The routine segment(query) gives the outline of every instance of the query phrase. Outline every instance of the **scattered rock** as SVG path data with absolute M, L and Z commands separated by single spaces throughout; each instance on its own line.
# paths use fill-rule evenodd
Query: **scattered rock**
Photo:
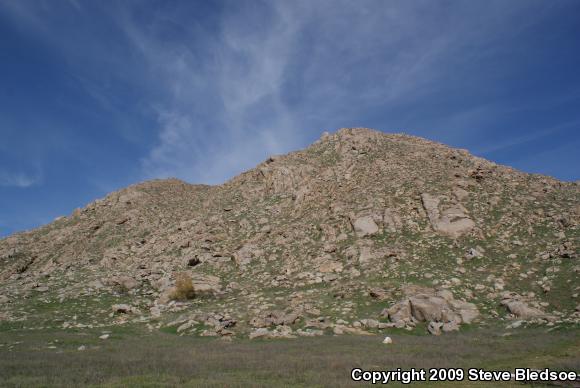
M 274 326 L 287 325 L 285 326 L 291 325 L 297 322 L 301 317 L 298 313 L 293 312 L 287 313 L 280 311 L 265 311 L 261 316 L 252 318 L 249 323 L 252 327 L 262 328 L 267 327 Z
M 455 300 L 452 293 L 448 290 L 442 290 L 438 291 L 428 288 L 416 286 L 407 286 L 404 290 L 405 296 L 402 300 L 389 308 L 382 311 L 381 316 L 389 318 L 398 327 L 404 327 L 416 322 L 430 322 L 428 329 L 430 333 L 439 335 L 445 324 L 447 324 L 444 331 L 453 331 L 461 324 L 470 324 L 479 316 L 479 312 L 477 308 L 474 304 L 459 300 Z
M 287 326 L 278 326 L 273 330 L 269 330 L 266 328 L 259 328 L 249 334 L 249 339 L 263 338 L 272 339 L 286 339 L 297 338 L 293 333 L 291 328 Z
M 134 289 L 138 287 L 139 283 L 132 277 L 122 275 L 124 276 L 115 276 L 110 278 L 105 281 L 105 284 L 112 286 L 119 289 L 121 291 L 129 291 Z
M 192 275 L 192 284 L 196 295 L 202 296 L 207 295 L 214 296 L 218 294 L 222 291 L 221 280 L 218 276 L 211 275 L 197 274 L 197 273 Z
M 137 308 L 133 306 L 131 306 L 127 304 L 117 304 L 112 306 L 112 309 L 114 313 L 119 314 L 140 314 L 140 310 Z
M 502 297 L 501 305 L 505 306 L 508 311 L 512 314 L 519 319 L 527 320 L 534 319 L 545 319 L 550 321 L 554 320 L 554 317 L 544 312 L 537 308 L 531 307 L 526 303 L 525 298 L 515 293 L 505 292 Z
M 388 294 L 384 289 L 378 288 L 373 288 L 369 290 L 369 294 L 371 297 L 380 301 L 386 300 L 388 298 Z
M 179 334 L 227 338 L 251 333 L 258 337 L 313 336 L 324 333 L 367 334 L 394 327 L 410 330 L 423 323 L 433 335 L 449 332 L 480 319 L 480 309 L 486 322 L 505 319 L 500 312 L 507 309 L 513 328 L 517 322 L 550 323 L 556 326 L 580 323 L 580 311 L 573 311 L 578 302 L 578 227 L 580 223 L 579 184 L 519 172 L 421 138 L 350 128 L 329 135 L 311 148 L 269 160 L 219 186 L 193 185 L 173 179 L 143 182 L 109 195 L 48 226 L 0 239 L 0 320 L 34 330 L 41 326 L 74 329 L 143 323 L 152 331 L 173 323 Z M 112 311 L 92 308 L 114 298 Z M 407 287 L 409 280 L 431 284 L 433 288 Z M 75 310 L 45 308 L 59 303 L 75 306 Z M 367 315 L 388 304 L 381 318 Z M 505 289 L 521 289 L 522 295 L 506 295 Z M 177 282 L 179 273 L 186 274 L 191 282 Z M 178 287 L 187 291 L 182 298 L 173 293 Z
M 428 323 L 427 329 L 430 334 L 435 335 L 437 336 L 441 334 L 441 330 L 443 326 L 443 323 L 441 322 L 432 321 Z
M 353 335 L 374 335 L 374 334 L 357 327 L 350 327 L 343 325 L 335 325 L 333 329 L 333 333 L 336 335 L 350 334 Z
M 355 232 L 358 237 L 364 237 L 373 235 L 379 233 L 379 228 L 371 216 L 360 217 L 355 219 L 352 223 Z
M 457 238 L 471 231 L 475 226 L 475 224 L 471 218 L 466 214 L 467 212 L 465 208 L 459 203 L 453 205 L 441 211 L 439 209 L 440 198 L 424 192 L 421 196 L 422 202 L 431 224 L 434 230 L 442 234 L 452 238 Z

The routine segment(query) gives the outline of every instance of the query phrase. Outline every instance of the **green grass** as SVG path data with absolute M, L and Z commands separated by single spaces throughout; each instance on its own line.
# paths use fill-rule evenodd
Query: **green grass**
M 129 303 L 133 300 L 127 295 L 120 295 L 104 294 L 89 296 L 80 296 L 74 299 L 69 299 L 59 300 L 53 291 L 46 294 L 37 294 L 33 293 L 27 299 L 16 300 L 12 307 L 16 312 L 21 310 L 26 312 L 26 320 L 9 322 L 0 322 L 0 334 L 3 327 L 13 330 L 17 330 L 27 328 L 50 327 L 54 328 L 61 327 L 65 321 L 72 323 L 76 322 L 86 324 L 92 324 L 95 322 L 105 322 L 113 320 L 109 316 L 112 304 Z M 74 316 L 78 317 L 76 321 L 71 318 Z
M 496 327 L 487 329 L 475 328 L 438 337 L 409 334 L 394 330 L 388 332 L 395 342 L 388 346 L 381 344 L 382 336 L 329 336 L 288 340 L 255 340 L 239 339 L 229 342 L 213 338 L 182 337 L 166 332 L 151 332 L 135 327 L 110 327 L 111 337 L 107 340 L 98 340 L 103 330 L 45 331 L 25 332 L 9 331 L 0 333 L 0 387 L 52 386 L 159 387 L 169 386 L 248 387 L 324 387 L 328 386 L 341 387 L 361 385 L 350 381 L 350 370 L 355 367 L 385 370 L 400 368 L 460 367 L 464 368 L 511 369 L 518 367 L 550 368 L 580 371 L 580 332 L 576 329 L 565 329 L 549 332 L 544 328 L 531 328 L 514 331 L 511 336 L 502 336 L 504 331 Z M 443 383 L 436 386 L 487 386 L 466 381 L 461 383 Z M 83 351 L 76 350 L 81 345 L 88 347 Z

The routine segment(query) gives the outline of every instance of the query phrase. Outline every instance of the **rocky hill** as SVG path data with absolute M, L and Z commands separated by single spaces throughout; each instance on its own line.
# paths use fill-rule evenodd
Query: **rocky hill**
M 465 151 L 404 134 L 385 134 L 364 128 L 349 128 L 325 135 L 307 149 L 271 158 L 220 186 L 193 185 L 174 179 L 149 181 L 115 192 L 45 226 L 0 240 L 0 325 L 30 329 L 100 327 L 127 324 L 148 325 L 150 329 L 173 330 L 183 335 L 272 337 L 311 336 L 326 332 L 362 334 L 393 330 L 414 330 L 436 334 L 460 329 L 464 325 L 501 325 L 544 324 L 555 326 L 577 325 L 580 321 L 578 241 L 580 213 L 580 185 L 538 175 L 526 174 L 474 156 Z

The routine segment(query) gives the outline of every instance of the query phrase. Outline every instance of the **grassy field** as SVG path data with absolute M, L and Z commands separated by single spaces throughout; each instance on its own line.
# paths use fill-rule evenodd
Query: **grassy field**
M 475 329 L 436 337 L 419 335 L 393 334 L 393 345 L 382 345 L 380 336 L 329 336 L 288 340 L 236 340 L 229 342 L 213 338 L 180 337 L 174 334 L 159 332 L 150 333 L 137 327 L 118 327 L 110 329 L 110 338 L 103 340 L 98 338 L 104 331 L 0 331 L 0 385 L 4 387 L 43 386 L 79 386 L 136 387 L 179 386 L 240 387 L 328 386 L 339 387 L 364 385 L 350 380 L 350 370 L 355 367 L 379 370 L 442 367 L 451 367 L 497 369 L 512 369 L 516 367 L 545 368 L 580 371 L 580 331 L 576 329 L 565 329 L 549 332 L 544 328 L 532 328 L 517 330 L 508 336 L 499 328 Z M 523 386 L 517 383 L 487 384 L 464 381 L 457 383 L 419 383 L 414 386 Z M 82 345 L 86 350 L 77 350 Z

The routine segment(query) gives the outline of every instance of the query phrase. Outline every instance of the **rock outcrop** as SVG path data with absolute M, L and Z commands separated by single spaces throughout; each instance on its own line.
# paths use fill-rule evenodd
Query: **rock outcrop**
M 382 317 L 388 318 L 398 327 L 414 326 L 416 322 L 428 322 L 428 331 L 432 334 L 440 334 L 441 330 L 446 331 L 453 331 L 458 330 L 461 324 L 471 324 L 478 318 L 480 314 L 476 306 L 472 303 L 454 299 L 453 294 L 447 290 L 437 290 L 429 288 L 414 286 L 407 286 L 404 290 L 405 297 L 400 301 L 391 307 L 384 310 L 381 314 Z
M 434 230 L 442 234 L 453 238 L 457 238 L 470 232 L 475 226 L 474 221 L 467 215 L 467 211 L 460 203 L 456 203 L 449 206 L 442 210 L 439 209 L 440 202 L 440 198 L 424 192 L 421 196 L 422 202 L 431 224 Z
M 570 325 L 580 324 L 580 314 L 576 310 L 579 294 L 580 184 L 520 172 L 435 142 L 402 134 L 387 134 L 363 128 L 345 128 L 325 135 L 308 148 L 272 158 L 218 186 L 195 185 L 173 179 L 147 181 L 116 191 L 40 228 L 0 239 L 0 319 L 5 327 L 74 329 L 118 325 L 142 325 L 151 331 L 170 326 L 180 335 L 220 337 L 283 338 L 293 336 L 386 334 L 394 327 L 411 329 L 418 325 L 434 335 L 459 329 L 464 324 L 530 321 L 535 324 Z

